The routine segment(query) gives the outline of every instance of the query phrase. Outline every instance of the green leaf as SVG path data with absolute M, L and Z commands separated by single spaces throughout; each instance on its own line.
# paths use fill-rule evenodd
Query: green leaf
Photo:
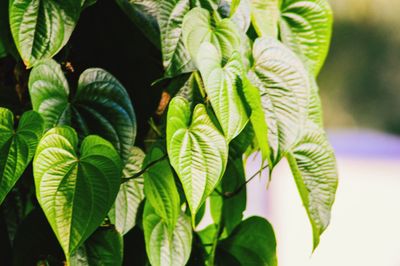
M 220 3 L 219 11 L 222 15 L 224 17 L 229 17 L 237 26 L 243 33 L 246 33 L 250 26 L 251 22 L 251 7 L 250 0 L 222 0 Z
M 317 125 L 321 128 L 323 127 L 323 120 L 322 107 L 321 100 L 319 96 L 319 90 L 318 85 L 314 77 L 311 76 L 310 79 L 311 90 L 310 97 L 308 112 L 308 119 Z
M 268 37 L 272 37 L 276 38 L 278 35 L 278 23 L 280 16 L 279 4 L 280 0 L 251 0 L 251 4 L 252 8 L 251 17 L 252 23 L 258 35 L 259 36 Z
M 156 266 L 166 266 L 171 265 L 175 266 L 186 265 L 191 253 L 192 237 L 192 230 L 189 217 L 188 217 L 182 213 L 179 217 L 175 228 L 172 235 L 170 234 L 167 226 L 157 214 L 150 204 L 146 203 L 144 211 L 143 225 L 146 245 L 146 249 L 151 265 Z
M 10 24 L 13 37 L 18 50 L 25 64 L 29 68 L 36 64 L 39 60 L 43 59 L 52 58 L 67 42 L 71 35 L 80 15 L 81 9 L 81 0 L 66 0 L 62 1 L 48 0 L 39 0 L 35 1 L 27 0 L 10 0 Z
M 113 206 L 109 212 L 109 216 L 111 223 L 115 225 L 117 231 L 124 235 L 130 231 L 136 224 L 137 212 L 140 204 L 144 198 L 143 178 L 139 177 L 128 181 L 121 184 L 117 197 Z M 123 170 L 123 178 L 128 178 L 139 172 L 142 168 L 143 161 L 145 157 L 144 151 L 137 147 L 132 147 L 126 164 Z
M 6 48 L 5 47 L 1 39 L 0 40 L 0 59 L 6 56 L 7 54 Z
M 136 120 L 132 105 L 128 94 L 120 82 L 109 73 L 104 70 L 95 68 L 89 69 L 83 72 L 79 78 L 78 87 L 75 95 L 70 95 L 70 90 L 66 79 L 59 65 L 54 60 L 47 60 L 41 62 L 33 68 L 29 80 L 29 90 L 34 110 L 40 113 L 44 118 L 47 129 L 55 126 L 62 125 L 74 126 L 77 130 L 81 138 L 90 134 L 96 134 L 110 141 L 121 155 L 124 162 L 126 162 L 130 155 L 130 151 L 134 143 L 136 135 Z
M 158 22 L 161 30 L 161 39 L 163 59 L 163 63 L 165 70 L 165 76 L 170 77 L 176 76 L 183 73 L 192 72 L 194 69 L 190 56 L 183 43 L 182 28 L 183 17 L 190 11 L 190 0 L 166 0 L 160 2 L 160 9 L 158 18 Z
M 89 136 L 84 139 L 78 151 L 78 137 L 74 130 L 68 127 L 58 127 L 50 130 L 45 134 L 39 143 L 33 163 L 36 192 L 36 196 L 47 218 L 61 245 L 68 261 L 70 256 L 96 229 L 103 221 L 115 200 L 119 189 L 122 170 L 122 162 L 114 147 L 107 141 L 97 136 Z
M 169 107 L 167 121 L 167 143 L 168 153 L 171 164 L 175 170 L 183 186 L 184 191 L 192 214 L 193 224 L 197 211 L 219 182 L 225 170 L 228 154 L 228 147 L 224 137 L 215 126 L 208 115 L 204 105 L 199 104 L 195 107 L 192 117 L 190 116 L 191 112 L 188 101 L 180 97 L 175 97 L 171 102 Z
M 208 96 L 212 106 L 224 132 L 227 142 L 229 142 L 241 132 L 247 123 L 248 119 L 245 108 L 239 95 L 238 87 L 242 86 L 240 79 L 240 75 L 243 73 L 243 67 L 241 61 L 241 55 L 237 52 L 233 52 L 232 56 L 224 66 L 221 65 L 221 57 L 213 44 L 206 42 L 200 46 L 197 59 L 198 65 L 204 84 Z
M 275 164 L 285 155 L 296 142 L 300 136 L 306 120 L 307 116 L 310 91 L 309 76 L 302 63 L 294 53 L 278 41 L 273 38 L 259 38 L 255 41 L 253 49 L 254 65 L 249 75 L 250 79 L 255 86 L 259 88 L 263 107 L 268 128 L 268 137 L 269 145 L 272 150 L 271 157 L 271 161 Z
M 283 42 L 296 52 L 305 63 L 313 74 L 317 76 L 326 58 L 329 49 L 332 31 L 332 23 L 333 25 L 332 12 L 328 0 L 284 0 L 281 9 L 282 17 L 279 24 L 280 26 L 280 36 Z
M 76 252 L 71 259 L 70 264 L 72 266 L 80 266 L 84 265 L 91 266 L 115 266 L 122 265 L 123 257 L 123 240 L 121 234 L 112 227 L 100 227 L 94 232 Z
M 138 27 L 149 40 L 158 48 L 160 47 L 160 31 L 157 20 L 161 0 L 115 0 L 120 7 L 134 24 Z
M 274 232 L 272 226 L 264 219 L 260 217 L 250 217 L 237 226 L 228 238 L 220 242 L 218 248 L 232 255 L 237 261 L 238 265 L 255 266 L 264 265 L 273 266 L 277 266 L 276 249 L 276 242 Z
M 167 160 L 163 160 L 150 168 L 148 170 L 144 175 L 144 182 L 145 194 L 149 204 L 151 204 L 158 216 L 160 216 L 167 227 L 170 234 L 172 234 L 176 225 L 179 216 L 181 211 L 180 204 L 180 198 L 176 186 L 172 170 Z M 146 157 L 144 165 L 147 165 L 163 157 L 166 153 L 161 145 L 155 144 Z
M 14 186 L 17 181 L 23 173 L 28 165 L 31 161 L 35 153 L 36 148 L 44 130 L 44 124 L 40 115 L 33 111 L 24 113 L 19 122 L 18 128 L 14 131 L 14 117 L 11 111 L 0 107 L 0 204 L 2 203 L 6 196 Z
M 322 129 L 310 122 L 309 121 L 307 128 L 301 140 L 292 150 L 287 157 L 298 188 L 301 197 L 309 217 L 312 227 L 314 239 L 314 249 L 318 246 L 321 235 L 329 224 L 331 208 L 334 202 L 338 181 L 338 176 L 335 156 L 332 148 L 329 143 L 325 134 Z
M 229 198 L 225 198 L 217 194 L 213 194 L 210 198 L 210 206 L 212 215 L 215 223 L 219 223 L 223 224 L 226 234 L 229 235 L 232 231 L 242 220 L 244 212 L 246 208 L 246 187 L 242 187 L 242 189 L 235 195 Z M 238 158 L 233 160 L 229 160 L 228 162 L 226 171 L 221 181 L 221 191 L 224 193 L 231 193 L 236 191 L 246 181 L 245 176 L 245 172 L 242 158 Z
M 212 19 L 208 10 L 200 8 L 194 8 L 188 12 L 184 18 L 182 26 L 183 38 L 184 43 L 190 54 L 193 60 L 198 58 L 197 56 L 200 45 L 204 42 L 209 42 L 216 46 L 224 62 L 228 61 L 234 51 L 240 49 L 241 41 L 241 37 L 235 24 L 229 19 L 224 19 L 216 21 L 214 17 Z

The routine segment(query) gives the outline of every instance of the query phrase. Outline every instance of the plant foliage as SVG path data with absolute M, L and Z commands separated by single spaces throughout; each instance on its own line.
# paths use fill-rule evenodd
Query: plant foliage
M 312 227 L 315 248 L 319 245 L 321 235 L 328 226 L 338 181 L 335 157 L 323 128 L 321 106 L 316 79 L 328 52 L 331 36 L 332 16 L 328 0 L 116 0 L 113 5 L 118 6 L 127 17 L 126 23 L 139 29 L 160 52 L 159 61 L 165 72 L 153 85 L 164 87 L 157 113 L 157 119 L 150 119 L 151 128 L 148 134 L 137 139 L 137 121 L 133 103 L 143 100 L 129 97 L 130 86 L 126 88 L 111 74 L 102 68 L 88 68 L 74 80 L 71 76 L 74 62 L 67 62 L 72 34 L 87 10 L 94 10 L 99 3 L 79 0 L 6 0 L 1 3 L 0 62 L 11 59 L 27 68 L 26 91 L 16 70 L 15 96 L 20 103 L 29 100 L 21 109 L 0 100 L 0 104 L 11 108 L 0 107 L 0 203 L 4 214 L 20 213 L 5 220 L 9 229 L 8 241 L 14 241 L 12 253 L 29 252 L 29 257 L 36 265 L 57 265 L 59 261 L 71 265 L 122 265 L 129 252 L 144 260 L 137 265 L 277 265 L 276 242 L 272 225 L 262 217 L 244 217 L 247 195 L 246 184 L 268 167 L 271 176 L 275 166 L 286 157 Z M 245 166 L 247 158 L 254 152 L 261 152 L 263 167 L 251 177 L 246 175 Z M 40 251 L 35 241 L 51 235 L 62 249 L 62 256 L 51 250 Z M 24 242 L 22 236 L 31 230 L 28 224 L 38 224 L 37 239 Z M 197 226 L 206 213 L 211 213 L 212 223 L 202 230 Z M 122 70 L 135 75 L 135 66 L 147 62 L 134 62 L 131 69 Z M 132 233 L 135 237 L 135 248 L 131 247 L 127 239 Z M 23 258 L 15 258 L 14 263 L 22 266 Z M 23 195 L 21 191 L 35 197 L 35 201 Z M 138 91 L 155 89 L 148 84 L 148 88 L 138 88 Z M 6 85 L 0 81 L 0 91 Z

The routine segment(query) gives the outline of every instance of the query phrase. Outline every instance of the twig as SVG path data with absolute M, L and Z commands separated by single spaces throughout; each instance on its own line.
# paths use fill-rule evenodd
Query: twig
M 158 159 L 153 161 L 148 164 L 140 171 L 132 176 L 127 178 L 123 178 L 121 182 L 122 183 L 128 182 L 129 180 L 137 178 L 144 174 L 150 168 L 156 164 L 162 161 L 168 157 L 168 154 L 164 154 L 163 156 Z

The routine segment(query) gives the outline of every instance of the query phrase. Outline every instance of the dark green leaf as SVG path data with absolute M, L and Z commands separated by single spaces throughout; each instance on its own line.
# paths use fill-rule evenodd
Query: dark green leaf
M 26 66 L 31 67 L 36 64 L 39 60 L 44 59 L 51 58 L 67 43 L 78 20 L 81 10 L 81 0 L 65 0 L 61 1 L 49 0 L 39 0 L 35 1 L 27 0 L 11 0 L 9 9 L 11 30 L 18 50 Z
M 192 215 L 194 225 L 195 216 L 199 208 L 214 189 L 220 180 L 225 170 L 228 154 L 228 147 L 224 137 L 215 126 L 208 115 L 204 105 L 198 104 L 193 112 L 193 117 L 190 116 L 191 112 L 188 101 L 180 97 L 175 97 L 171 102 L 168 110 L 167 139 L 168 154 L 172 165 L 180 178 Z
M 14 186 L 17 181 L 23 173 L 28 165 L 31 161 L 35 153 L 36 148 L 44 130 L 44 124 L 40 115 L 33 111 L 24 113 L 19 122 L 18 128 L 14 131 L 14 117 L 11 111 L 0 107 L 0 205 L 6 196 Z
M 152 206 L 157 215 L 161 217 L 168 229 L 170 234 L 172 234 L 174 230 L 181 211 L 180 204 L 180 198 L 176 186 L 172 170 L 167 160 L 163 160 L 150 168 L 144 175 L 144 179 L 145 193 L 147 200 Z M 155 144 L 146 157 L 144 164 L 144 166 L 163 157 L 167 153 L 161 145 Z
M 58 127 L 50 130 L 43 137 L 38 146 L 33 164 L 37 198 L 65 253 L 68 261 L 70 256 L 96 229 L 103 221 L 115 200 L 119 189 L 122 170 L 122 163 L 118 154 L 112 145 L 102 138 L 95 136 L 86 137 L 78 150 L 78 137 L 74 130 L 68 127 Z
M 330 220 L 330 213 L 333 204 L 338 183 L 338 176 L 335 156 L 332 148 L 329 143 L 323 130 L 311 122 L 309 122 L 306 130 L 300 142 L 293 148 L 292 152 L 288 154 L 288 160 L 292 171 L 301 197 L 309 217 L 312 227 L 314 239 L 314 249 L 318 246 L 320 237 L 329 224 Z
M 179 217 L 175 229 L 171 235 L 167 226 L 157 214 L 148 202 L 146 202 L 144 213 L 143 224 L 145 236 L 146 249 L 151 265 L 156 266 L 184 266 L 187 262 L 190 256 L 192 241 L 192 229 L 190 223 L 190 218 L 182 213 Z
M 219 248 L 226 252 L 230 253 L 237 261 L 239 265 L 252 266 L 261 266 L 259 265 L 273 266 L 277 266 L 276 249 L 276 242 L 274 232 L 272 226 L 264 219 L 260 217 L 250 217 L 237 226 L 228 238 L 220 242 Z
M 39 63 L 31 72 L 29 82 L 29 90 L 34 110 L 40 113 L 44 118 L 47 129 L 55 126 L 62 125 L 74 126 L 78 131 L 81 138 L 90 134 L 96 134 L 110 141 L 120 153 L 124 163 L 128 160 L 136 135 L 136 120 L 132 105 L 128 94 L 123 86 L 110 74 L 104 70 L 95 68 L 87 70 L 81 74 L 77 90 L 75 95 L 71 96 L 69 87 L 60 66 L 54 60 L 47 60 Z

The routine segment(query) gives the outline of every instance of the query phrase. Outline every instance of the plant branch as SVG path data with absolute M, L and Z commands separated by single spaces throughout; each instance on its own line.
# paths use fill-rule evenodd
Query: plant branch
M 225 198 L 231 198 L 235 196 L 240 193 L 245 186 L 252 180 L 257 176 L 261 174 L 261 173 L 270 166 L 267 165 L 263 167 L 260 170 L 253 174 L 250 178 L 240 185 L 239 185 L 237 189 L 231 192 L 227 192 L 223 193 L 219 191 L 216 190 L 217 193 L 221 195 Z
M 127 182 L 132 179 L 135 179 L 139 177 L 144 174 L 144 173 L 148 171 L 148 169 L 160 162 L 167 158 L 168 156 L 168 154 L 164 154 L 163 156 L 158 159 L 151 162 L 145 166 L 142 170 L 130 177 L 126 178 L 122 178 L 121 184 Z

